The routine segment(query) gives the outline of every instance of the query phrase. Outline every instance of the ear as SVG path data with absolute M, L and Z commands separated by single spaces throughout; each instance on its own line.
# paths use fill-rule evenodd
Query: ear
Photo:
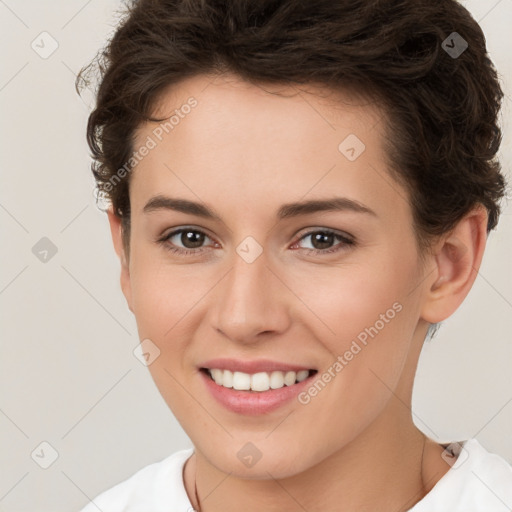
M 121 265 L 121 273 L 120 280 L 121 288 L 127 302 L 129 308 L 133 313 L 132 305 L 131 286 L 129 266 L 129 259 L 125 252 L 122 235 L 121 218 L 114 214 L 112 206 L 107 211 L 109 221 L 112 239 L 115 251 L 120 259 Z
M 466 297 L 476 278 L 482 260 L 487 238 L 487 223 L 488 213 L 483 205 L 478 205 L 465 216 L 448 235 L 443 236 L 437 244 L 434 253 L 434 259 L 435 267 L 426 289 L 426 298 L 423 304 L 421 318 L 433 324 L 444 320 L 454 313 Z

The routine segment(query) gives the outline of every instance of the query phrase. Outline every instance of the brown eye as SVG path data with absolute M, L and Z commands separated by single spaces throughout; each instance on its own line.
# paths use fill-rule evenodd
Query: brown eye
M 311 235 L 311 240 L 312 244 L 315 249 L 322 250 L 330 248 L 333 243 L 335 242 L 336 238 L 335 234 L 324 232 L 318 232 Z
M 199 248 L 204 242 L 206 235 L 202 232 L 186 229 L 188 230 L 181 230 L 180 232 L 174 233 L 180 235 L 178 239 L 180 243 L 182 243 L 185 248 L 192 249 Z
M 312 248 L 304 248 L 304 250 L 317 254 L 321 254 L 337 252 L 342 250 L 348 246 L 356 245 L 354 239 L 350 238 L 349 237 L 331 230 L 323 229 L 321 230 L 311 231 L 303 235 L 297 243 L 296 245 L 302 241 L 310 237 Z M 341 241 L 333 247 L 333 245 L 337 240 Z
M 165 248 L 173 252 L 184 255 L 202 252 L 204 249 L 203 245 L 206 239 L 211 239 L 205 233 L 199 230 L 191 228 L 180 228 L 169 233 L 162 238 L 158 242 L 164 245 Z

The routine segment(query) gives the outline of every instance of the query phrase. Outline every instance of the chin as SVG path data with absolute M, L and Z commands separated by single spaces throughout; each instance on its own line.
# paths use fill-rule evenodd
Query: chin
M 259 450 L 256 445 L 249 442 L 241 444 L 243 448 L 233 451 L 233 446 L 238 443 L 227 443 L 223 452 L 216 450 L 214 454 L 209 450 L 202 453 L 209 463 L 225 474 L 229 474 L 235 478 L 260 480 L 279 479 L 291 477 L 306 470 L 319 461 L 313 460 L 308 464 L 308 460 L 302 450 L 296 453 L 289 450 L 284 453 L 279 454 L 279 448 L 274 449 L 270 447 Z

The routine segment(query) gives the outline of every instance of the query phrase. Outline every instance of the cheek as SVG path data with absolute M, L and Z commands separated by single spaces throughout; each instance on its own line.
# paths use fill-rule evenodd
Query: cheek
M 365 261 L 335 268 L 323 269 L 321 273 L 312 271 L 306 274 L 290 276 L 289 280 L 300 290 L 300 299 L 306 307 L 302 306 L 302 317 L 309 328 L 314 328 L 317 339 L 321 340 L 332 353 L 339 354 L 348 349 L 352 340 L 359 338 L 363 342 L 370 336 L 369 331 L 375 334 L 378 330 L 379 337 L 384 339 L 391 338 L 385 334 L 391 332 L 400 315 L 397 310 L 404 306 L 408 299 L 408 283 L 413 270 L 404 262 L 396 269 L 382 261 L 377 262 Z
M 194 319 L 194 307 L 199 302 L 204 291 L 195 285 L 190 271 L 185 272 L 183 267 L 171 266 L 157 261 L 154 257 L 145 257 L 140 253 L 131 275 L 133 308 L 140 340 L 149 339 L 155 344 L 159 351 L 159 356 L 147 367 L 163 398 L 182 426 L 187 424 L 190 414 L 190 395 L 184 390 L 188 387 L 185 377 L 185 367 L 190 372 L 190 363 L 187 348 L 191 333 L 196 328 L 190 324 Z
M 338 321 L 335 325 L 336 335 L 325 335 L 320 339 L 331 355 L 327 356 L 325 364 L 312 383 L 302 394 L 300 416 L 305 425 L 304 431 L 321 432 L 324 440 L 322 446 L 325 456 L 356 438 L 384 411 L 392 399 L 399 383 L 410 346 L 411 328 L 406 305 L 393 301 L 394 294 L 383 294 L 380 301 L 339 300 L 338 304 L 346 307 L 331 312 L 333 316 L 324 318 Z
M 391 257 L 386 265 L 383 258 L 373 265 L 368 262 L 349 268 L 339 268 L 336 279 L 333 272 L 324 278 L 304 278 L 301 298 L 308 307 L 302 321 L 328 351 L 323 371 L 329 383 L 324 387 L 320 383 L 317 387 L 321 389 L 322 398 L 315 399 L 316 404 L 311 410 L 315 418 L 321 411 L 317 408 L 322 403 L 336 403 L 344 406 L 340 418 L 348 409 L 363 422 L 376 412 L 389 397 L 391 389 L 395 388 L 400 377 L 414 331 L 417 314 L 414 297 L 408 295 L 415 269 L 414 265 L 404 260 L 393 266 Z
M 145 337 L 154 338 L 157 340 L 162 339 L 166 331 L 172 328 L 176 321 L 175 316 L 179 311 L 176 307 L 178 302 L 176 295 L 172 293 L 172 288 L 169 288 L 169 280 L 163 276 L 153 272 L 149 268 L 144 268 L 139 272 L 135 272 L 132 276 L 132 301 L 134 314 L 136 318 L 140 337 Z
M 175 376 L 181 383 L 185 374 L 189 375 L 191 366 L 195 364 L 193 359 L 194 354 L 190 349 L 190 342 L 204 320 L 206 299 L 208 292 L 218 279 L 217 274 L 212 278 L 200 271 L 200 266 L 171 264 L 161 255 L 152 250 L 143 251 L 139 249 L 133 268 L 131 277 L 133 310 L 136 320 L 139 339 L 150 339 L 159 349 L 159 358 L 148 367 L 154 379 L 163 394 L 177 396 L 169 390 L 176 385 L 170 375 Z M 175 391 L 179 394 L 179 386 Z
M 135 250 L 131 272 L 132 305 L 134 314 L 136 318 L 140 336 L 154 337 L 158 340 L 162 340 L 171 334 L 174 327 L 186 313 L 200 298 L 200 290 L 194 282 L 197 277 L 197 271 L 192 268 L 188 270 L 183 266 L 167 264 L 161 253 L 143 246 Z

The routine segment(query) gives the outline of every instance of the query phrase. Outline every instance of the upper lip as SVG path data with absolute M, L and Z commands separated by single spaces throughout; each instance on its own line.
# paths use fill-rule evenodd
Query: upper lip
M 299 364 L 287 363 L 263 359 L 247 361 L 227 358 L 219 358 L 206 361 L 199 365 L 199 368 L 228 370 L 232 372 L 241 372 L 251 374 L 262 372 L 282 371 L 284 372 L 291 371 L 312 370 L 313 368 Z

